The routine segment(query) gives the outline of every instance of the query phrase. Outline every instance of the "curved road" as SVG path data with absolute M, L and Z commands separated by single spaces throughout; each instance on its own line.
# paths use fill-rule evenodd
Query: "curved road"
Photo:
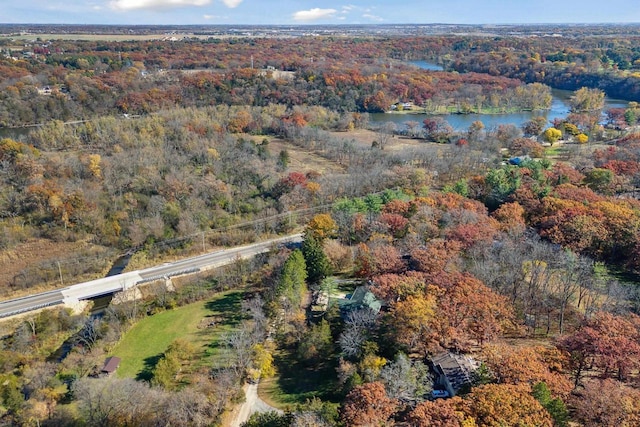
M 248 245 L 221 250 L 154 267 L 99 279 L 51 291 L 0 302 L 0 318 L 15 315 L 49 306 L 67 303 L 71 304 L 77 301 L 128 289 L 150 281 L 203 271 L 229 264 L 238 259 L 245 259 L 250 258 L 258 254 L 267 252 L 275 245 L 301 242 L 303 237 L 300 233 L 273 239 Z

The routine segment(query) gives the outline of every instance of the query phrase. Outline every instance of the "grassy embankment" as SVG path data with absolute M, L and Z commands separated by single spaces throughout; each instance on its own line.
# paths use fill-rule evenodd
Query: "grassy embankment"
M 212 299 L 191 304 L 144 318 L 131 328 L 110 354 L 123 359 L 116 375 L 122 378 L 126 377 L 142 379 L 149 379 L 153 369 L 171 343 L 178 338 L 184 339 L 195 345 L 199 353 L 195 359 L 200 366 L 206 364 L 210 366 L 219 359 L 226 356 L 217 344 L 222 335 L 236 328 L 242 320 L 241 303 L 244 293 L 241 289 L 222 293 Z

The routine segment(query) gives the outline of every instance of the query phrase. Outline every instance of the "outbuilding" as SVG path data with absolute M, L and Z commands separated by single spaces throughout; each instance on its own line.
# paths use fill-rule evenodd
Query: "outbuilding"
M 105 361 L 104 365 L 100 372 L 101 376 L 109 376 L 115 372 L 119 366 L 121 360 L 119 357 L 113 356 L 112 357 L 108 357 Z

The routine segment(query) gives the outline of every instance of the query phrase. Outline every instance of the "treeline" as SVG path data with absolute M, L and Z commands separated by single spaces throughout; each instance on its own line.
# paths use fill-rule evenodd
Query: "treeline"
M 469 38 L 460 40 L 453 45 L 452 50 L 440 58 L 448 68 L 460 72 L 477 72 L 514 78 L 526 82 L 539 82 L 558 89 L 575 90 L 585 87 L 602 89 L 609 97 L 635 101 L 640 97 L 640 39 L 636 37 L 615 37 L 587 37 L 578 39 L 570 38 L 530 38 L 517 40 L 508 38 L 491 41 Z
M 501 37 L 492 39 L 454 36 L 343 39 L 331 37 L 284 39 L 249 39 L 118 42 L 94 41 L 49 41 L 26 48 L 34 57 L 0 60 L 2 96 L 0 124 L 11 126 L 46 122 L 51 119 L 66 120 L 85 118 L 108 113 L 145 113 L 172 106 L 197 106 L 218 104 L 263 106 L 273 102 L 288 105 L 321 105 L 337 111 L 385 111 L 395 102 L 412 102 L 420 106 L 430 103 L 442 107 L 457 106 L 460 112 L 479 111 L 479 107 L 496 111 L 514 109 L 532 110 L 549 107 L 548 93 L 522 93 L 516 90 L 523 83 L 541 83 L 554 87 L 571 90 L 587 87 L 603 89 L 610 97 L 635 100 L 640 92 L 637 75 L 639 50 L 637 37 L 591 37 L 578 40 L 558 37 L 520 38 Z M 407 66 L 406 61 L 425 58 L 439 61 L 449 70 L 460 71 L 462 75 L 426 71 Z M 52 91 L 45 96 L 37 92 L 46 86 Z
M 544 109 L 550 106 L 550 92 L 538 86 L 525 86 L 518 80 L 482 74 L 458 74 L 420 70 L 397 60 L 424 56 L 421 52 L 436 41 L 388 39 L 375 40 L 304 39 L 273 39 L 127 43 L 51 41 L 46 49 L 31 59 L 1 59 L 0 126 L 19 126 L 56 120 L 69 121 L 116 113 L 143 114 L 177 106 L 192 107 L 222 104 L 235 105 L 266 106 L 271 103 L 290 106 L 307 105 L 323 106 L 337 112 L 386 112 L 395 102 L 411 102 L 420 107 L 439 107 L 446 111 L 455 106 L 457 112 L 522 110 Z M 254 57 L 255 69 L 246 60 Z

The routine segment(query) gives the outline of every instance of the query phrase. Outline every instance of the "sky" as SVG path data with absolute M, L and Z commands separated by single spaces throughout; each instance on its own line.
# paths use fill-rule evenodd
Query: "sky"
M 0 0 L 0 23 L 102 24 L 121 25 L 200 25 L 204 24 L 219 25 L 248 24 L 256 25 L 349 24 L 410 24 L 446 23 L 455 24 L 557 23 L 640 23 L 640 0 L 366 0 L 197 0 Z

